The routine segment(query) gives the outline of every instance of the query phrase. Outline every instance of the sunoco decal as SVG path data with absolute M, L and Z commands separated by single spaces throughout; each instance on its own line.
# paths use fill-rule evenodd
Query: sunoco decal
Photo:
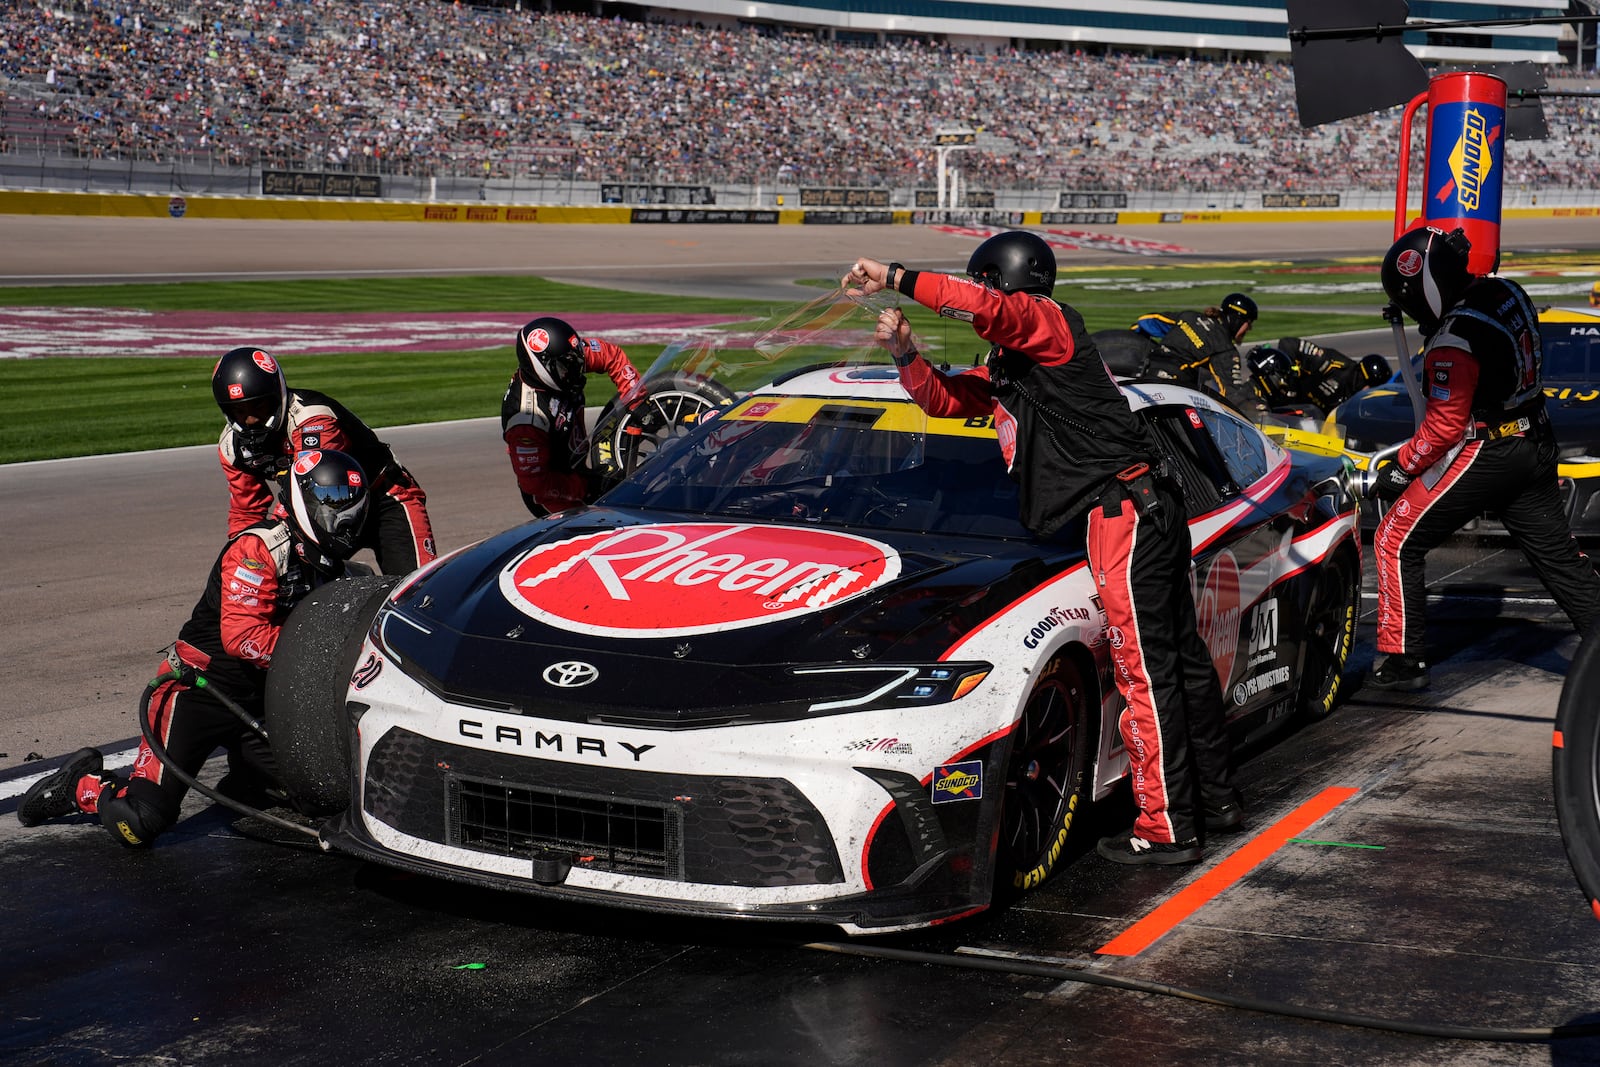
M 625 638 L 677 636 L 753 626 L 816 612 L 851 599 L 900 576 L 901 560 L 894 548 L 870 539 L 831 531 L 735 524 L 685 523 L 644 525 L 593 533 L 539 546 L 513 560 L 499 575 L 499 589 L 511 605 L 533 618 L 570 631 Z
M 936 804 L 967 800 L 982 799 L 982 761 L 975 760 L 937 766 L 932 777 L 932 802 Z

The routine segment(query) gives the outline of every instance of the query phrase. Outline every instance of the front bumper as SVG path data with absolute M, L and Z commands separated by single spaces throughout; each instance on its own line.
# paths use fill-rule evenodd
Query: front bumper
M 917 708 L 919 726 L 886 723 L 886 712 L 835 716 L 809 723 L 704 730 L 646 731 L 574 724 L 458 708 L 413 688 L 406 701 L 432 702 L 432 707 L 350 704 L 356 765 L 349 808 L 321 829 L 327 845 L 380 863 L 451 880 L 560 899 L 687 915 L 830 923 L 856 934 L 919 927 L 987 907 L 993 886 L 992 857 L 1007 747 L 1004 734 L 964 746 L 953 708 Z M 993 787 L 966 803 L 939 802 L 930 786 L 932 764 L 953 752 L 981 767 L 980 776 Z M 882 759 L 851 744 L 895 726 L 905 727 Z

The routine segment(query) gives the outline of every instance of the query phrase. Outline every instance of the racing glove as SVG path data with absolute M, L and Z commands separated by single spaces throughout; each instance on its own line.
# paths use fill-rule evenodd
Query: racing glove
M 1401 495 L 1412 480 L 1411 476 L 1403 471 L 1397 463 L 1391 462 L 1379 467 L 1370 485 L 1369 494 L 1385 501 L 1393 501 Z

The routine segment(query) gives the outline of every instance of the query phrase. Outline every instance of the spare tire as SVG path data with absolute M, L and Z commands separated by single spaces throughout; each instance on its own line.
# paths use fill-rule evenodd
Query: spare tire
M 350 729 L 345 712 L 345 695 L 368 629 L 381 604 L 403 575 L 371 575 L 341 579 L 316 588 L 293 609 L 282 627 L 267 676 L 264 701 L 265 721 L 281 784 L 298 810 L 316 816 L 338 814 L 348 806 L 351 787 Z
M 1090 337 L 1110 371 L 1118 378 L 1138 379 L 1147 376 L 1152 356 L 1158 346 L 1148 336 L 1134 329 L 1108 329 L 1091 333 Z

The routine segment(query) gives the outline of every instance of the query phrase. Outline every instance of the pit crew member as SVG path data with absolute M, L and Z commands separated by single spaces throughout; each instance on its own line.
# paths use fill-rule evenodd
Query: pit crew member
M 1186 386 L 1202 389 L 1222 397 L 1253 421 L 1259 421 L 1268 410 L 1249 382 L 1248 370 L 1237 347 L 1258 317 L 1259 309 L 1253 298 L 1237 291 L 1224 297 L 1220 305 L 1197 310 L 1142 315 L 1132 328 L 1153 338 L 1156 346 L 1149 360 L 1149 376 L 1173 379 Z
M 150 696 L 147 721 L 152 734 L 178 768 L 193 778 L 216 747 L 227 751 L 229 770 L 217 786 L 224 795 L 259 808 L 274 804 L 275 766 L 267 744 L 212 694 L 218 689 L 260 721 L 267 674 L 283 623 L 294 606 L 315 587 L 344 573 L 344 563 L 355 551 L 372 495 L 355 458 L 336 451 L 314 450 L 298 455 L 287 478 L 288 514 L 261 520 L 230 537 L 211 569 L 204 591 L 158 666 L 161 673 L 177 672 L 179 677 L 163 682 Z M 142 741 L 131 774 L 126 780 L 103 770 L 102 752 L 94 748 L 79 749 L 60 769 L 30 786 L 17 811 L 24 827 L 74 813 L 94 814 L 119 842 L 133 848 L 146 847 L 177 821 L 188 787 L 159 760 L 147 741 Z M 195 685 L 195 670 L 206 678 L 205 687 Z
M 1336 349 L 1324 347 L 1300 338 L 1282 338 L 1273 346 L 1256 346 L 1246 356 L 1246 364 L 1257 393 L 1275 410 L 1285 407 L 1314 408 L 1321 413 L 1327 413 L 1364 388 L 1387 381 L 1393 373 L 1389 363 L 1382 355 L 1370 354 L 1358 360 Z
M 1372 672 L 1371 683 L 1380 689 L 1423 689 L 1430 683 L 1425 648 L 1425 556 L 1470 519 L 1488 510 L 1498 513 L 1507 531 L 1578 631 L 1585 634 L 1600 607 L 1600 577 L 1570 532 L 1559 495 L 1556 469 L 1557 447 L 1541 388 L 1541 348 L 1536 311 L 1525 291 L 1514 280 L 1468 274 L 1470 243 L 1463 232 L 1419 226 L 1396 240 L 1381 265 L 1382 284 L 1393 305 L 1388 314 L 1403 313 L 1416 321 L 1425 339 L 1423 358 L 1424 411 L 1417 431 L 1376 474 L 1374 492 L 1392 502 L 1376 530 L 1373 541 L 1379 581 L 1377 650 L 1385 655 Z
M 1201 826 L 1219 830 L 1242 824 L 1241 800 L 1233 785 L 1219 682 L 1207 647 L 1199 636 L 1189 579 L 1190 539 L 1179 491 L 1161 466 L 1156 442 L 1147 427 L 1133 414 L 1091 341 L 1079 313 L 1052 300 L 1057 264 L 1048 243 L 1028 231 L 1008 231 L 985 240 L 972 254 L 965 279 L 860 258 L 842 283 L 867 295 L 889 287 L 948 317 L 970 322 L 991 347 L 986 364 L 952 376 L 941 375 L 917 355 L 909 325 L 898 307 L 881 313 L 874 335 L 900 368 L 901 381 L 922 408 L 935 417 L 992 415 L 1004 458 L 1020 489 L 1021 520 L 1038 537 L 1047 539 L 1087 512 L 1089 562 L 1105 606 L 1117 684 L 1128 702 L 1121 726 L 1133 764 L 1134 795 L 1140 810 L 1131 832 L 1102 839 L 1099 854 L 1125 864 L 1189 864 L 1202 858 Z
M 274 507 L 273 483 L 278 481 L 295 455 L 304 450 L 342 451 L 354 457 L 368 475 L 372 500 L 357 547 L 372 549 L 382 573 L 405 574 L 436 557 L 436 549 L 424 492 L 409 471 L 397 461 L 392 450 L 358 417 L 330 396 L 313 390 L 289 389 L 277 359 L 261 349 L 245 346 L 225 352 L 213 371 L 213 394 L 227 421 L 219 442 L 219 456 L 229 487 L 228 534 L 235 535 L 268 514 Z
M 590 500 L 597 488 L 592 484 L 585 460 L 589 445 L 585 423 L 584 395 L 587 372 L 600 371 L 607 373 L 624 402 L 636 393 L 641 379 L 622 348 L 599 338 L 582 338 L 572 326 L 556 317 L 539 317 L 519 329 L 514 346 L 518 365 L 502 400 L 502 434 L 523 501 L 532 516 L 540 517 Z

